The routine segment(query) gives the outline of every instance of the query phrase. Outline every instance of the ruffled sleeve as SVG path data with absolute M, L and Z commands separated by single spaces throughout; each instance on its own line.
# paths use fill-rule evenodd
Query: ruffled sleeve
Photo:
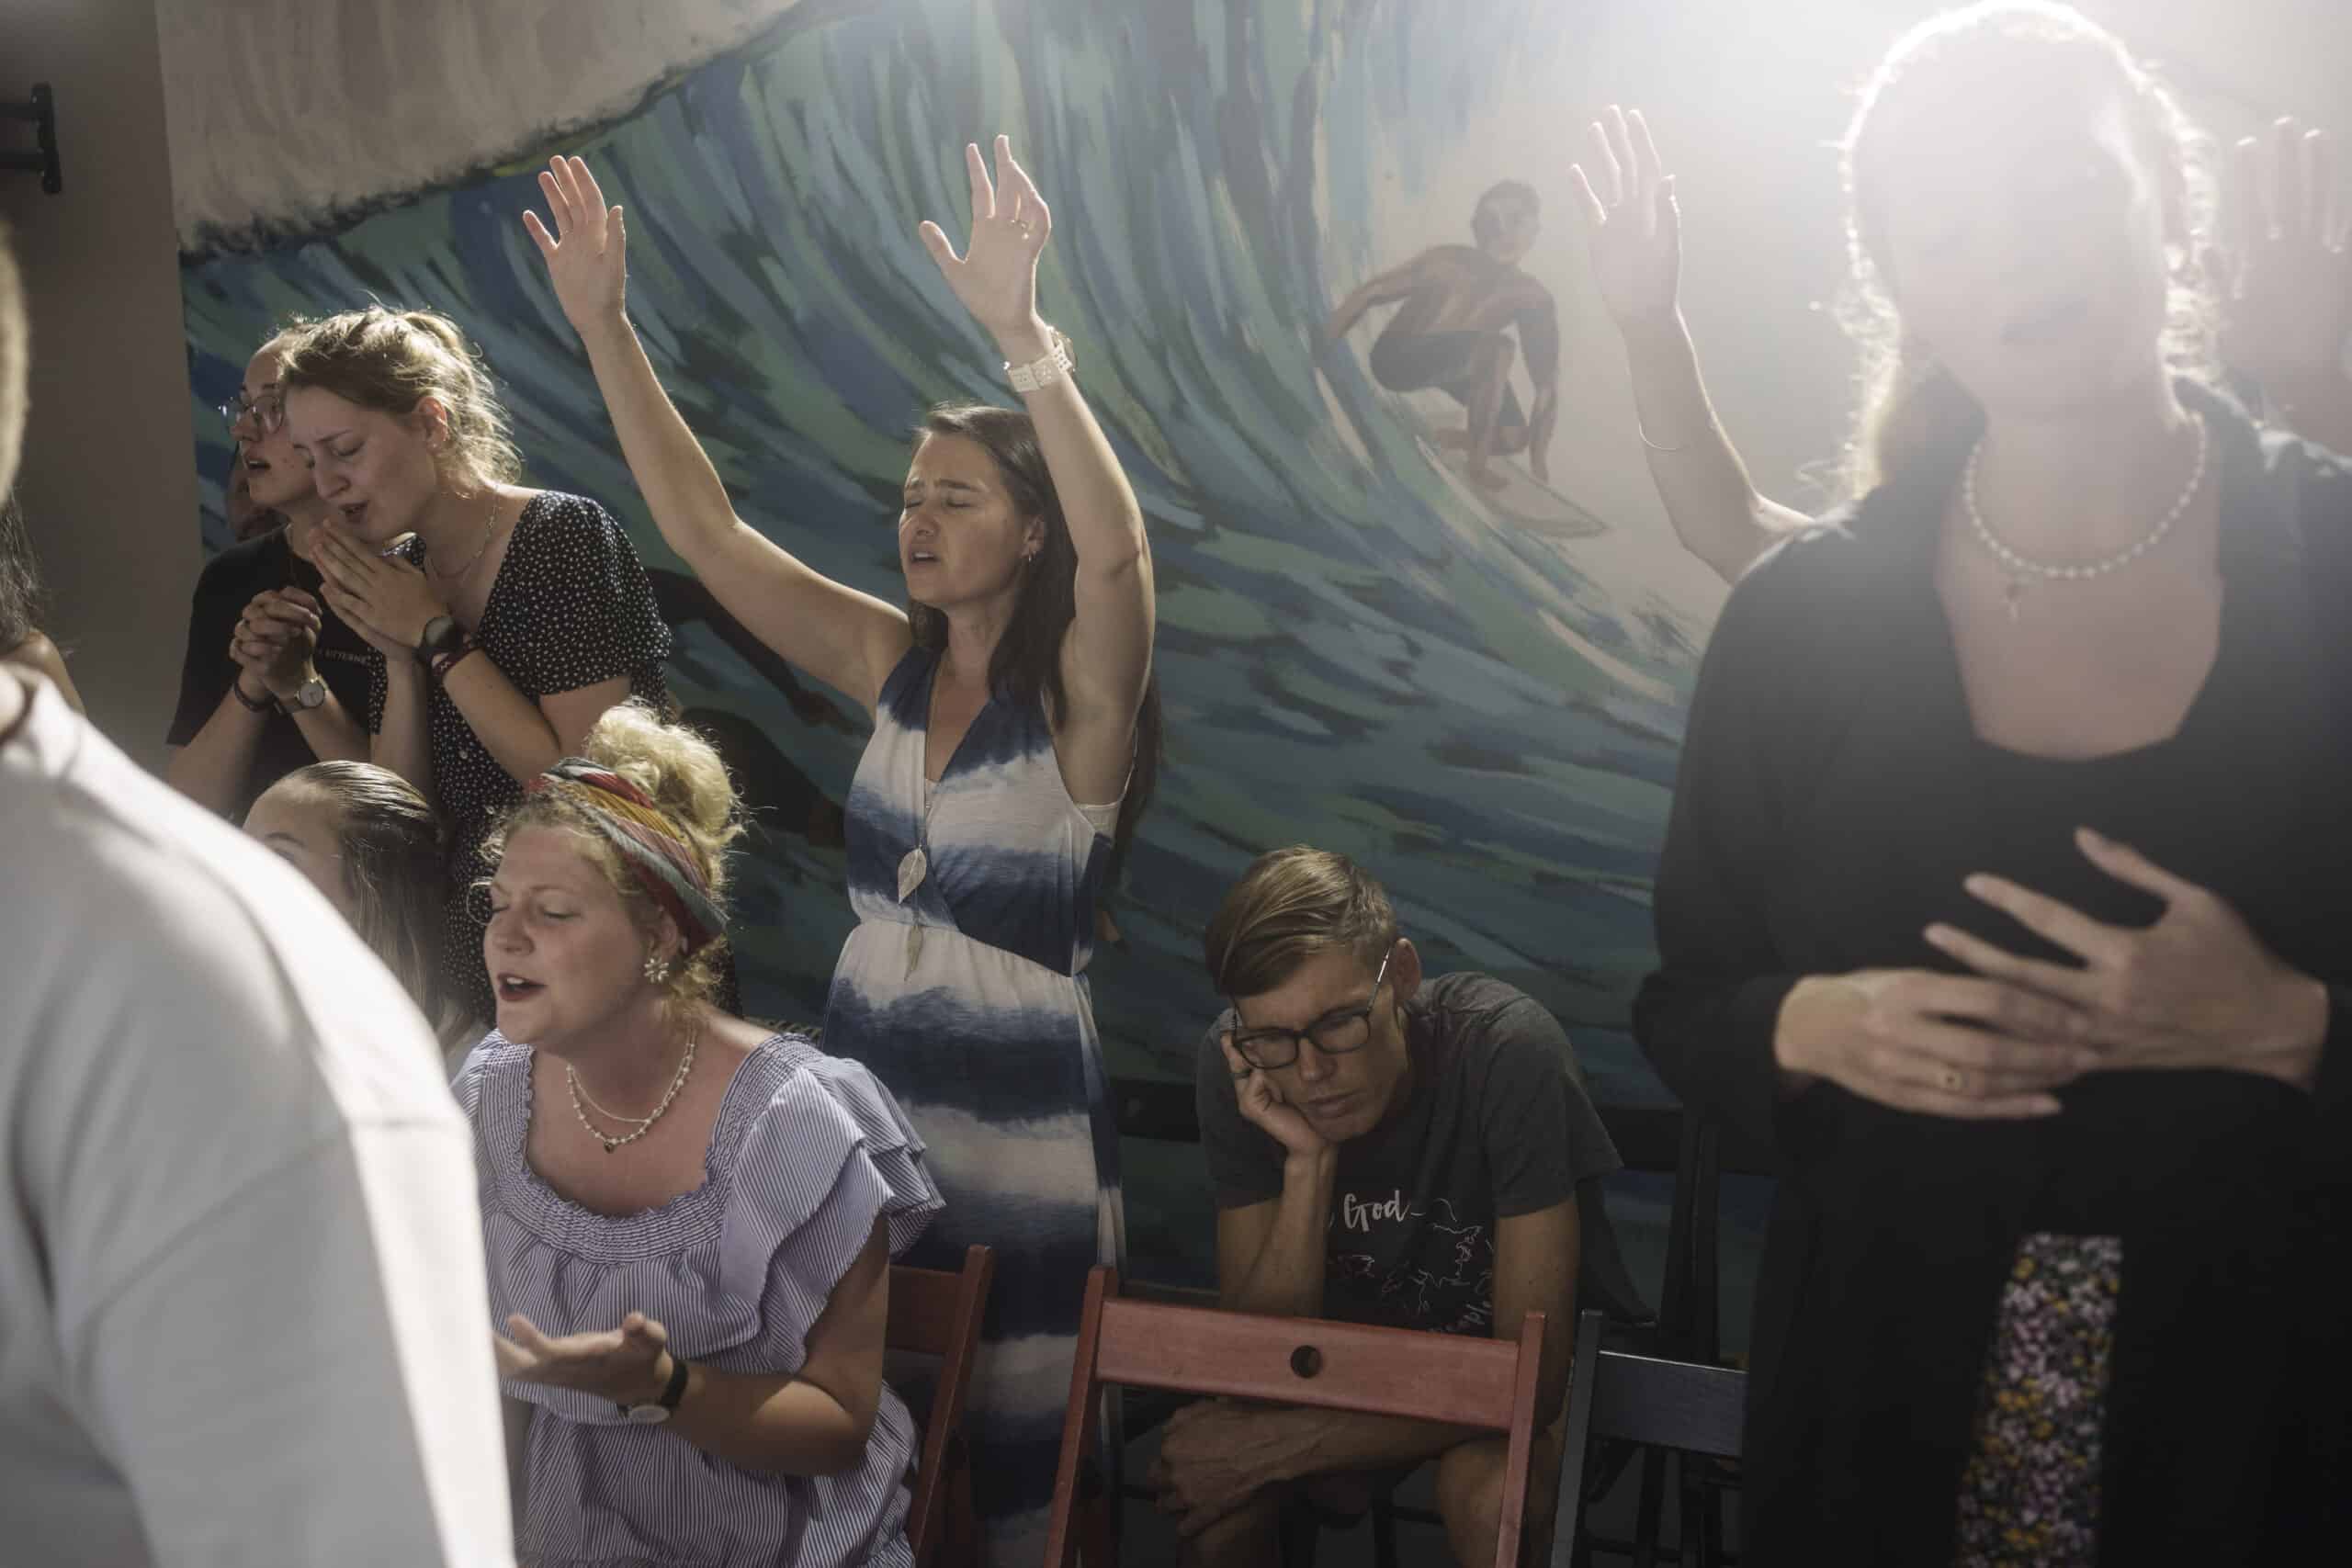
M 805 1338 L 880 1219 L 894 1258 L 913 1244 L 944 1203 L 922 1161 L 923 1145 L 894 1100 L 862 1066 L 794 1043 L 800 1060 L 744 1139 L 719 1247 L 723 1292 L 730 1299 L 758 1298 L 751 1334 L 707 1359 L 729 1370 L 792 1371 L 805 1359 Z

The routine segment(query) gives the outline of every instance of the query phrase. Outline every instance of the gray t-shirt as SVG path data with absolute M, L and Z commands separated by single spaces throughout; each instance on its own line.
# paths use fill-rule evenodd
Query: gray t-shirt
M 1491 1333 L 1495 1224 L 1498 1219 L 1535 1213 L 1575 1196 L 1581 1225 L 1577 1303 L 1627 1321 L 1648 1316 L 1628 1277 L 1601 1200 L 1601 1180 L 1622 1163 L 1584 1089 L 1566 1032 L 1547 1010 L 1519 989 L 1482 974 L 1462 973 L 1430 979 L 1407 1010 L 1407 1040 L 1416 1070 L 1411 1098 L 1376 1129 L 1340 1147 L 1327 1248 L 1323 1315 L 1337 1320 L 1452 1332 Z M 1229 1010 L 1209 1027 L 1197 1054 L 1196 1097 L 1203 1145 L 1219 1208 L 1248 1207 L 1280 1196 L 1283 1156 L 1274 1139 L 1244 1119 L 1219 1041 L 1235 1024 Z

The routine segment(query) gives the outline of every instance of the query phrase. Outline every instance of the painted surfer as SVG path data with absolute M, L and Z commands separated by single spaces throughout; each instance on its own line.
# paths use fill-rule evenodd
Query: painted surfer
M 1464 405 L 1466 425 L 1439 432 L 1440 442 L 1466 449 L 1465 476 L 1486 491 L 1502 490 L 1507 481 L 1488 467 L 1491 457 L 1525 452 L 1534 479 L 1548 484 L 1548 450 L 1556 419 L 1559 337 L 1555 303 L 1548 288 L 1519 267 L 1539 232 L 1539 197 L 1527 183 L 1506 179 L 1481 195 L 1472 219 L 1473 245 L 1438 245 L 1361 285 L 1340 305 L 1325 326 L 1324 341 L 1336 344 L 1373 306 L 1400 303 L 1372 348 L 1368 365 L 1376 382 L 1392 391 L 1440 389 Z M 1510 379 L 1514 359 L 1523 355 L 1533 389 L 1532 407 L 1523 412 Z

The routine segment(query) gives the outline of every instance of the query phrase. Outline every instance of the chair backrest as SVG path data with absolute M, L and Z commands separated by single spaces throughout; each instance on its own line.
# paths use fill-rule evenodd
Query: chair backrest
M 939 1359 L 940 1366 L 926 1422 L 909 1517 L 908 1532 L 917 1568 L 925 1568 L 940 1541 L 951 1496 L 959 1484 L 968 1487 L 968 1459 L 963 1437 L 964 1410 L 993 1271 L 993 1249 L 975 1244 L 967 1249 L 961 1271 L 950 1272 L 895 1265 L 891 1268 L 886 1347 Z
M 1048 1536 L 1048 1568 L 1069 1568 L 1076 1545 L 1072 1524 L 1082 1459 L 1092 1444 L 1102 1386 L 1133 1386 L 1410 1417 L 1508 1432 L 1505 1518 L 1498 1548 L 1497 1568 L 1516 1564 L 1544 1329 L 1544 1314 L 1529 1313 L 1517 1342 L 1287 1317 L 1264 1316 L 1119 1298 L 1116 1271 L 1098 1266 L 1090 1275 L 1066 1416 Z
M 1736 1458 L 1740 1454 L 1747 1393 L 1747 1374 L 1736 1370 L 1654 1358 L 1601 1348 L 1606 1321 L 1598 1311 L 1579 1314 L 1564 1434 L 1559 1509 L 1555 1538 L 1555 1562 L 1566 1563 L 1574 1547 L 1586 1463 L 1593 1442 L 1611 1439 L 1716 1457 Z

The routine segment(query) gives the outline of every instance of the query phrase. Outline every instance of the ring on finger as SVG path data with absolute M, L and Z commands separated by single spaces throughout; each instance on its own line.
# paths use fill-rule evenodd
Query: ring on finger
M 1958 1068 L 1946 1067 L 1939 1075 L 1939 1082 L 1947 1092 L 1957 1093 L 1962 1092 L 1967 1085 L 1967 1076 Z

